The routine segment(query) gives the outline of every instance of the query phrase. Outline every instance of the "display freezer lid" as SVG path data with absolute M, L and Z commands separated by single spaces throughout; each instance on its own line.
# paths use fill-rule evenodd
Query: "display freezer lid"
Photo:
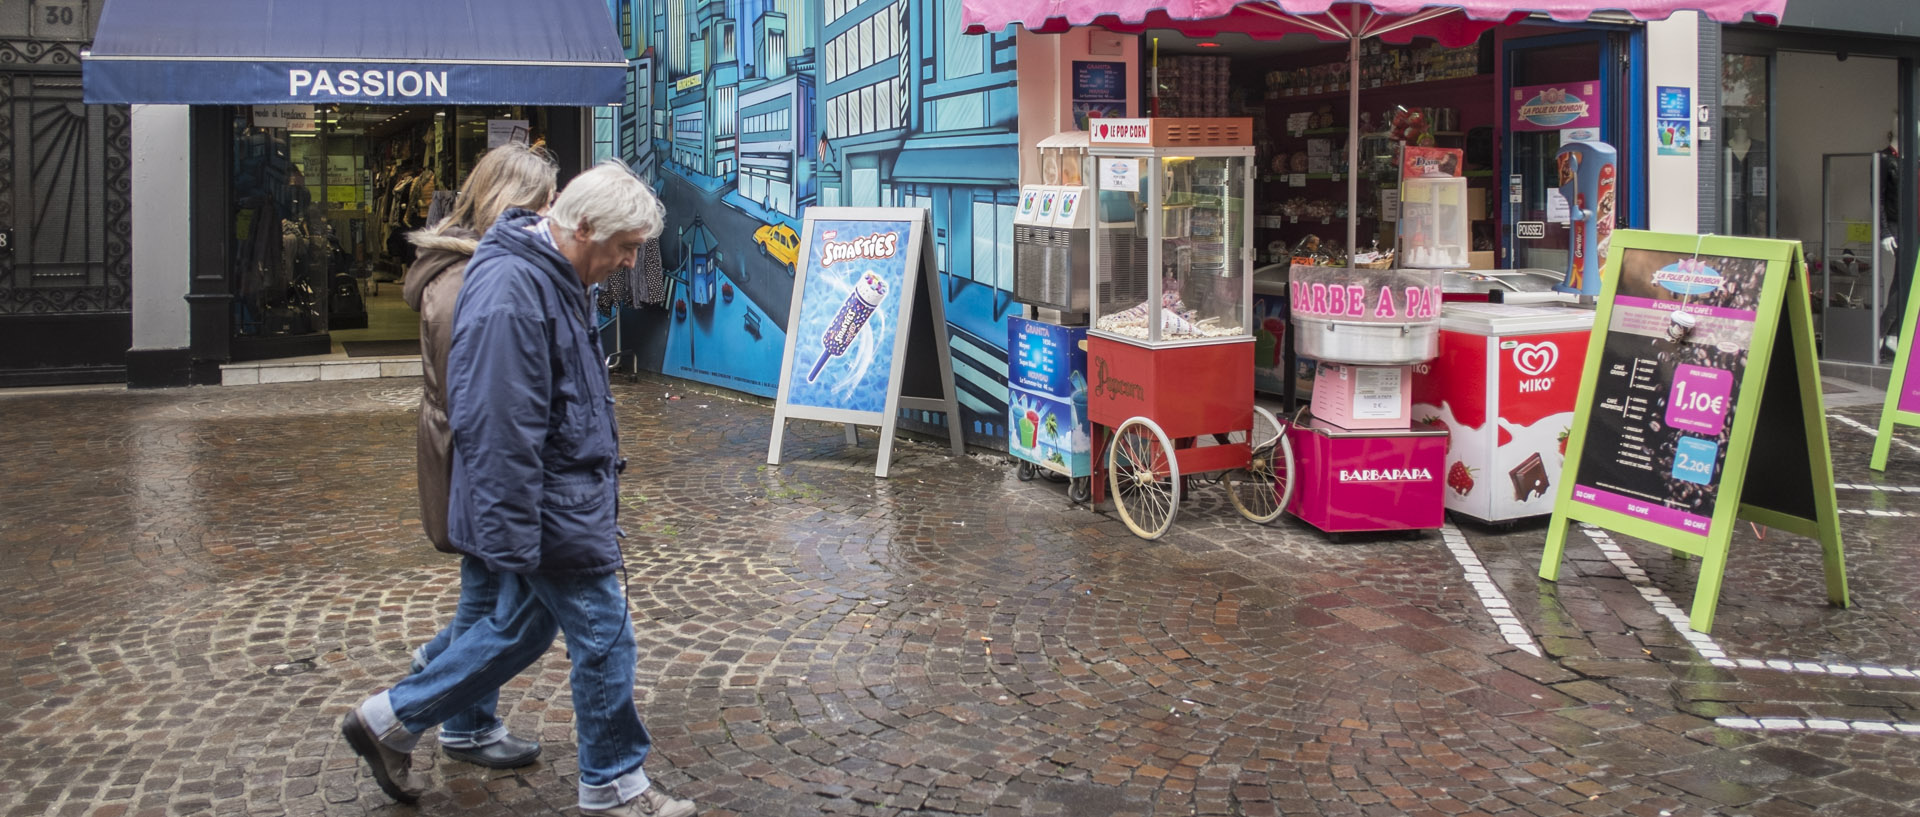
M 1443 331 L 1454 331 L 1491 336 L 1529 334 L 1564 331 L 1591 331 L 1595 316 L 1593 310 L 1562 307 L 1531 306 L 1491 303 L 1445 303 L 1441 311 L 1441 327 Z

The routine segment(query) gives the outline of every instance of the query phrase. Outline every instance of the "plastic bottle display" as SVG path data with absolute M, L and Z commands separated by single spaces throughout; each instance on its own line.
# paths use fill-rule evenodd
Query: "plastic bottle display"
M 886 282 L 873 272 L 865 272 L 855 285 L 824 333 L 822 338 L 823 350 L 807 377 L 808 382 L 814 382 L 830 359 L 845 354 L 887 294 Z

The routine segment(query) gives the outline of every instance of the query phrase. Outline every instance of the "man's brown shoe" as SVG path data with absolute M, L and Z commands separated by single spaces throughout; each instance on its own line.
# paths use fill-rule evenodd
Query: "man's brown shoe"
M 424 789 L 413 785 L 410 775 L 411 755 L 391 749 L 380 743 L 361 717 L 356 707 L 343 717 L 340 730 L 350 746 L 367 764 L 380 788 L 392 799 L 405 804 L 417 803 Z

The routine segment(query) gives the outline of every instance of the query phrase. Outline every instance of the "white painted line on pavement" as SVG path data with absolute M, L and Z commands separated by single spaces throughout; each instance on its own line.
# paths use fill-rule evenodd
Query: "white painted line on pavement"
M 1884 517 L 1907 518 L 1920 516 L 1920 513 L 1871 509 L 1860 509 L 1842 508 L 1838 510 L 1844 514 L 1877 517 Z
M 1691 630 L 1687 613 L 1672 602 L 1661 589 L 1653 586 L 1643 570 L 1611 538 L 1607 531 L 1581 522 L 1580 528 L 1650 604 L 1673 624 L 1679 634 L 1693 645 L 1697 652 L 1715 666 L 1730 668 L 1762 669 L 1809 674 L 1915 679 L 1920 681 L 1920 671 L 1911 668 L 1821 663 L 1780 659 L 1729 658 L 1721 647 L 1708 635 Z
M 1847 731 L 1889 733 L 1920 736 L 1920 725 L 1900 722 L 1850 721 L 1831 719 L 1767 718 L 1724 718 L 1715 719 L 1717 725 L 1728 728 L 1754 730 L 1796 730 L 1807 729 L 1825 731 Z
M 1835 483 L 1835 489 L 1844 491 L 1848 490 L 1871 491 L 1886 493 L 1901 493 L 1920 494 L 1920 487 L 1912 486 L 1897 486 L 1873 484 L 1843 483 Z
M 1513 615 L 1510 603 L 1495 583 L 1458 528 L 1448 522 L 1441 530 L 1444 541 L 1460 566 L 1467 581 L 1474 589 L 1484 607 L 1506 641 L 1515 647 L 1537 657 L 1543 656 L 1541 651 L 1521 621 Z
M 1870 436 L 1877 436 L 1878 432 L 1876 428 L 1867 425 L 1843 415 L 1830 413 L 1825 416 L 1843 424 L 1865 433 Z M 1920 452 L 1920 447 L 1897 437 L 1892 441 L 1914 452 Z
M 1920 679 L 1920 671 L 1903 667 L 1886 667 L 1867 665 L 1825 664 L 1784 659 L 1761 659 L 1741 658 L 1723 665 L 1751 669 L 1766 669 L 1787 672 L 1885 678 Z
M 1689 641 L 1700 655 L 1716 665 L 1729 660 L 1725 652 L 1709 635 L 1693 631 L 1690 626 L 1688 614 L 1666 596 L 1665 592 L 1653 585 L 1642 568 L 1623 550 L 1615 543 L 1604 529 L 1582 523 L 1579 527 L 1659 614 L 1668 619 L 1680 634 Z

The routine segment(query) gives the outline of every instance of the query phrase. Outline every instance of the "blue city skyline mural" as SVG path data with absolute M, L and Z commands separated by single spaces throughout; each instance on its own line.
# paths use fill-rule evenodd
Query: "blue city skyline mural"
M 1012 230 L 1018 163 L 1013 35 L 960 35 L 960 0 L 611 0 L 630 65 L 627 100 L 600 124 L 607 147 L 655 185 L 668 211 L 660 248 L 672 290 L 665 310 L 645 309 L 628 333 L 647 369 L 769 397 L 775 395 L 787 329 L 798 242 L 805 207 L 819 205 L 928 207 L 964 425 L 970 443 L 1005 447 L 1007 316 L 1020 308 L 1012 300 Z M 939 415 L 907 416 L 908 422 L 941 422 Z

